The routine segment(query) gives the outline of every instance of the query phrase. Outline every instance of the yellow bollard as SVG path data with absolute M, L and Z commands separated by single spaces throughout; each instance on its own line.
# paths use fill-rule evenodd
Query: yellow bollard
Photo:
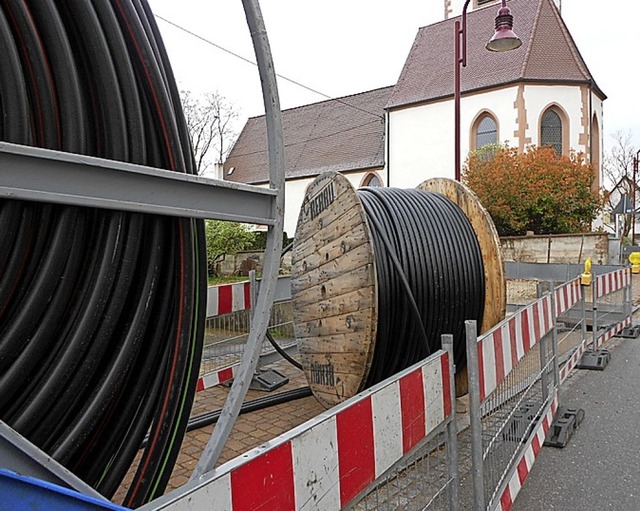
M 581 275 L 581 285 L 586 286 L 590 286 L 592 281 L 591 266 L 592 266 L 591 259 L 589 258 L 588 257 L 584 264 L 584 271 Z
M 632 252 L 629 256 L 629 261 L 632 265 L 631 270 L 634 274 L 640 273 L 640 252 Z

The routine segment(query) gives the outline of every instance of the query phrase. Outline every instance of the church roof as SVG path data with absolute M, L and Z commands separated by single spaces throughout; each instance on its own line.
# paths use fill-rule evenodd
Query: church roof
M 553 0 L 511 0 L 508 4 L 514 17 L 514 30 L 524 43 L 519 49 L 501 53 L 487 51 L 484 46 L 493 34 L 495 16 L 498 8 L 495 4 L 467 13 L 467 67 L 461 70 L 461 89 L 463 93 L 518 82 L 577 83 L 592 83 L 595 92 L 604 99 L 605 95 L 598 87 L 577 48 Z M 453 95 L 454 43 L 454 22 L 458 17 L 420 28 L 399 79 L 390 97 L 387 108 L 395 108 L 435 100 Z
M 315 176 L 326 170 L 344 171 L 363 170 L 383 167 L 385 138 L 384 109 L 393 87 L 386 87 L 371 91 L 294 108 L 283 111 L 283 122 L 285 153 L 285 173 L 287 179 Z M 224 178 L 228 180 L 254 184 L 269 182 L 267 141 L 265 116 L 258 116 L 248 120 L 224 164 Z

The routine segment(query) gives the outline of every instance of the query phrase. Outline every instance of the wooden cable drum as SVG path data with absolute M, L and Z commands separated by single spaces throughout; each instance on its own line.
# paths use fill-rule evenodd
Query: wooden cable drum
M 422 191 L 385 188 L 355 189 L 345 177 L 334 171 L 321 175 L 309 185 L 299 216 L 292 256 L 292 291 L 294 327 L 304 372 L 314 395 L 326 407 L 334 406 L 384 378 L 420 360 L 439 347 L 439 327 L 451 330 L 451 314 L 460 309 L 467 319 L 476 319 L 484 330 L 505 308 L 504 278 L 498 240 L 491 221 L 475 196 L 460 184 L 447 180 L 434 180 L 421 184 Z M 469 215 L 484 216 L 482 221 L 467 221 Z M 457 331 L 464 328 L 464 320 L 455 319 Z M 425 218 L 421 218 L 423 203 L 428 206 Z M 456 362 L 460 356 L 464 357 L 464 349 L 457 349 Z

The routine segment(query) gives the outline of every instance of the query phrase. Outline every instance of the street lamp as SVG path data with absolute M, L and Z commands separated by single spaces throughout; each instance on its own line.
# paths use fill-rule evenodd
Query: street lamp
M 460 132 L 460 101 L 461 97 L 460 86 L 460 77 L 461 67 L 466 67 L 467 63 L 467 10 L 470 0 L 466 0 L 463 9 L 461 20 L 456 20 L 454 28 L 455 32 L 455 44 L 454 49 L 455 57 L 454 80 L 454 114 L 455 136 L 455 180 L 459 182 L 461 177 Z M 502 52 L 519 48 L 523 43 L 513 31 L 513 17 L 509 9 L 506 5 L 506 0 L 502 0 L 502 5 L 495 19 L 495 33 L 486 46 L 488 51 Z
M 640 150 L 638 150 L 634 158 L 633 163 L 633 173 L 632 196 L 632 206 L 633 210 L 632 219 L 632 234 L 631 245 L 635 247 L 635 237 L 636 215 L 636 178 L 639 164 Z

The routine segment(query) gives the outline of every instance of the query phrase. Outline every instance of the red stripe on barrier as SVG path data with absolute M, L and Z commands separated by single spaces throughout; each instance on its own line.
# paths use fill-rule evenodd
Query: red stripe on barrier
M 529 472 L 527 466 L 525 457 L 522 457 L 522 458 L 518 464 L 517 469 L 519 481 L 521 485 L 523 484 L 527 477 Z
M 541 446 L 538 438 L 537 435 L 535 435 L 532 442 L 532 447 L 533 449 L 534 455 L 536 458 L 541 448 Z
M 421 440 L 426 436 L 425 407 L 425 401 L 422 371 L 414 371 L 402 377 L 399 381 L 402 428 L 403 454 L 406 454 L 410 450 Z
M 534 333 L 534 337 L 532 340 L 530 347 L 539 341 L 541 337 L 540 311 L 540 302 L 534 302 L 532 309 L 533 319 Z
M 219 382 L 222 383 L 226 382 L 232 379 L 233 379 L 233 370 L 232 368 L 228 368 L 218 372 L 218 374 Z
M 250 282 L 245 282 L 243 286 L 244 298 L 244 306 L 245 310 L 250 310 L 251 308 L 251 287 Z
M 218 287 L 218 314 L 223 315 L 232 312 L 233 295 L 232 286 L 230 285 L 226 285 Z
M 516 321 L 515 316 L 512 316 L 508 322 L 511 348 L 511 360 L 512 364 L 511 368 L 513 369 L 516 365 L 518 361 L 517 346 Z
M 513 503 L 512 502 L 510 491 L 509 487 L 507 486 L 500 499 L 501 507 L 502 511 L 510 511 L 511 508 Z
M 452 405 L 450 383 L 449 353 L 445 353 L 441 358 L 442 379 L 443 397 L 443 410 L 445 418 L 450 416 L 452 412 Z
M 231 494 L 233 511 L 245 511 L 260 510 L 269 511 L 274 510 L 291 511 L 295 510 L 295 491 L 291 443 L 287 442 L 241 466 L 231 473 Z
M 199 392 L 205 389 L 204 379 L 201 377 L 199 377 L 197 381 L 196 393 L 197 392 Z
M 343 507 L 375 479 L 375 457 L 372 406 L 370 396 L 362 401 L 338 413 L 336 417 L 341 508 Z M 277 509 L 275 506 L 270 509 Z
M 485 370 L 483 348 L 483 342 L 478 342 L 476 343 L 478 354 L 478 366 L 480 394 L 480 400 L 484 401 L 486 397 L 485 378 Z
M 531 338 L 529 318 L 529 312 L 527 308 L 522 311 L 521 317 L 522 337 L 523 341 L 524 351 L 525 355 L 531 347 Z
M 496 384 L 499 384 L 504 379 L 505 375 L 504 361 L 503 350 L 503 345 L 502 330 L 503 329 L 499 328 L 494 332 L 493 337 L 495 358 L 496 378 Z

